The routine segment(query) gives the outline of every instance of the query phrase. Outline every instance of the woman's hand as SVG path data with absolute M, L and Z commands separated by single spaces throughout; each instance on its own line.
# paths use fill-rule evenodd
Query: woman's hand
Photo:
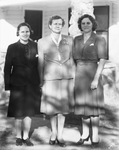
M 99 80 L 101 74 L 103 69 L 104 69 L 104 67 L 106 60 L 104 59 L 100 59 L 97 70 L 95 74 L 94 78 L 91 84 L 91 90 L 93 90 L 97 89 Z
M 98 85 L 98 79 L 94 79 L 91 84 L 91 90 L 93 90 L 97 89 Z

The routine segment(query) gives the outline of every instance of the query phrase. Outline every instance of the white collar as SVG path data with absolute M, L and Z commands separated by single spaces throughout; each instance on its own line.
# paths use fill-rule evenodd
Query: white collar
M 59 46 L 59 44 L 62 39 L 62 35 L 60 33 L 59 37 L 58 42 L 57 42 L 52 34 L 51 33 L 51 38 L 56 45 Z

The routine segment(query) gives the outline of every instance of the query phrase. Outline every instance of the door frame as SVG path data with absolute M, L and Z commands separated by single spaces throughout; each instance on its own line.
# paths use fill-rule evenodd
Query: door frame
M 25 22 L 25 12 L 26 10 L 31 11 L 42 11 L 42 38 L 43 36 L 43 27 L 44 21 L 43 23 L 44 19 L 43 20 L 44 16 L 44 10 L 43 9 L 39 9 L 36 7 L 35 6 L 33 7 L 29 6 L 31 7 L 25 6 L 27 7 L 23 7 L 23 12 L 24 20 Z

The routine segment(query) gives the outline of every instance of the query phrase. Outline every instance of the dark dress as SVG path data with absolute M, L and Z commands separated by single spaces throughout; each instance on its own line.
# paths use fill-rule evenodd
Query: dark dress
M 79 36 L 74 39 L 74 49 L 73 54 L 74 60 L 76 64 L 75 84 L 75 108 L 74 112 L 76 115 L 91 116 L 96 116 L 104 113 L 104 105 L 103 88 L 103 84 L 100 76 L 98 87 L 97 90 L 91 90 L 90 88 L 92 80 L 93 81 L 98 65 L 99 60 L 102 59 L 107 59 L 107 55 L 106 44 L 105 39 L 99 36 L 94 33 L 93 32 L 91 36 L 88 40 L 84 45 L 83 39 L 83 35 Z
M 38 64 L 38 60 L 37 43 L 30 41 L 25 45 L 21 43 L 19 41 L 15 43 L 8 46 L 5 62 L 4 71 L 5 86 L 5 90 L 10 90 L 10 97 L 7 116 L 10 117 L 14 117 L 19 118 L 17 117 L 33 116 L 40 113 L 41 93 L 39 86 L 39 81 Z

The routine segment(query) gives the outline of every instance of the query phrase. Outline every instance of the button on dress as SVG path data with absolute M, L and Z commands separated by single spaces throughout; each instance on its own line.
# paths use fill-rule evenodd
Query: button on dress
M 15 43 L 8 46 L 6 57 L 4 70 L 5 86 L 5 90 L 10 90 L 10 98 L 9 103 L 7 116 L 10 117 L 14 117 L 16 118 L 29 116 L 33 116 L 40 113 L 40 112 L 41 92 L 39 86 L 40 83 L 38 71 L 38 57 L 36 57 L 38 54 L 37 49 L 37 45 L 35 42 L 31 41 L 27 42 L 29 43 L 25 45 L 21 43 L 19 41 Z

